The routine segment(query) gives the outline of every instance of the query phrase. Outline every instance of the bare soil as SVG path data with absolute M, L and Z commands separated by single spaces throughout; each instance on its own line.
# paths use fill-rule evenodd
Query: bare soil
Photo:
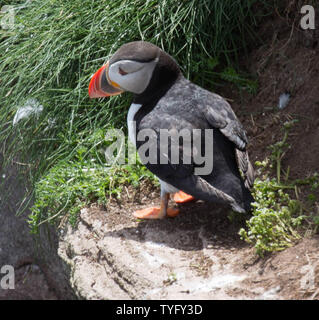
M 288 143 L 292 145 L 282 162 L 284 167 L 290 166 L 291 178 L 301 178 L 319 171 L 319 88 L 318 84 L 319 76 L 319 50 L 318 46 L 319 32 L 313 32 L 310 37 L 307 31 L 297 29 L 295 25 L 290 25 L 283 18 L 277 17 L 277 20 L 270 21 L 262 27 L 272 35 L 270 44 L 268 40 L 265 45 L 253 51 L 248 60 L 244 62 L 249 72 L 258 76 L 259 89 L 257 95 L 253 97 L 245 97 L 241 99 L 234 99 L 233 107 L 241 119 L 250 136 L 250 153 L 253 159 L 262 159 L 271 152 L 266 147 L 282 138 L 282 125 L 285 121 L 294 119 L 298 120 L 293 128 L 293 132 L 289 136 Z M 286 108 L 278 110 L 279 96 L 284 93 L 289 93 L 291 98 Z M 305 45 L 305 37 L 309 40 L 311 44 Z

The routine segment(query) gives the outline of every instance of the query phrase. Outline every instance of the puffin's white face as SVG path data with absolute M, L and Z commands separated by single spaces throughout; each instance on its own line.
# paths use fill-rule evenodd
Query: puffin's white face
M 137 94 L 142 93 L 148 86 L 154 71 L 156 65 L 158 61 L 158 57 L 148 62 L 140 62 L 132 60 L 120 60 L 109 65 L 109 62 L 101 67 L 92 77 L 89 86 L 89 94 L 90 98 L 94 98 L 105 97 L 119 94 L 124 91 L 128 91 Z
M 138 94 L 142 93 L 148 86 L 150 81 L 153 74 L 154 69 L 159 59 L 157 58 L 149 62 L 141 62 L 130 60 L 121 60 L 114 63 L 109 66 L 108 71 L 106 68 L 107 76 L 108 80 L 113 86 L 118 87 L 124 91 L 128 91 L 133 93 Z
M 128 91 L 140 96 L 149 87 L 151 80 L 154 80 L 153 87 L 164 85 L 163 79 L 167 79 L 168 82 L 175 80 L 180 72 L 180 70 L 174 59 L 161 50 L 160 48 L 148 42 L 142 41 L 134 41 L 122 45 L 113 55 L 107 64 L 103 65 L 92 77 L 89 86 L 89 94 L 90 98 L 95 98 L 111 96 L 119 94 L 124 91 Z M 158 77 L 151 78 L 156 70 Z

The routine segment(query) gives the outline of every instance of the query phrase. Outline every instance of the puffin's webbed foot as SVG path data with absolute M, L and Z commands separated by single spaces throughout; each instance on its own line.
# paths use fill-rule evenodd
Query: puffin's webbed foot
M 180 190 L 180 191 L 174 194 L 173 198 L 176 203 L 185 203 L 197 200 L 193 197 L 194 196 L 189 195 L 184 192 Z
M 163 212 L 161 212 L 161 208 L 157 207 L 151 207 L 149 208 L 148 208 L 136 211 L 133 214 L 134 217 L 141 219 L 161 219 L 165 218 L 165 216 L 170 217 L 174 217 L 178 215 L 179 213 L 179 209 L 169 208 L 167 208 L 167 210 L 166 215 L 163 215 Z
M 165 193 L 161 198 L 161 207 L 153 207 L 140 210 L 133 212 L 133 216 L 140 219 L 162 219 L 166 217 L 166 216 L 170 217 L 174 217 L 178 215 L 179 213 L 179 209 L 169 208 L 168 207 L 169 193 Z

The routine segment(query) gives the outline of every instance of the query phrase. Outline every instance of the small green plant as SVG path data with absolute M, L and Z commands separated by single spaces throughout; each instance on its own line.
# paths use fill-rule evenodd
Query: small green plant
M 232 66 L 228 66 L 220 73 L 220 77 L 224 80 L 228 82 L 233 83 L 240 89 L 244 89 L 245 90 L 251 94 L 256 94 L 258 85 L 256 80 L 249 79 L 249 77 L 239 73 Z
M 284 123 L 283 126 L 284 135 L 282 140 L 274 144 L 269 146 L 269 148 L 272 152 L 270 158 L 275 166 L 276 168 L 277 182 L 280 183 L 281 177 L 281 161 L 285 155 L 286 151 L 290 148 L 290 146 L 287 142 L 288 135 L 290 130 L 292 127 L 297 121 L 298 120 L 293 120 Z M 288 168 L 287 175 L 289 175 L 289 170 Z M 286 177 L 287 181 L 288 177 Z
M 253 190 L 253 194 L 255 201 L 252 205 L 252 216 L 247 222 L 247 231 L 243 228 L 238 232 L 242 239 L 254 245 L 258 254 L 262 256 L 265 252 L 269 252 L 282 250 L 292 245 L 300 236 L 297 230 L 305 218 L 306 204 L 301 201 L 298 196 L 298 186 L 311 186 L 311 190 L 318 188 L 318 173 L 306 178 L 289 181 L 289 168 L 285 173 L 282 168 L 281 162 L 287 150 L 290 146 L 287 142 L 289 131 L 296 121 L 295 120 L 284 123 L 283 130 L 283 139 L 275 144 L 270 146 L 271 153 L 270 157 L 261 162 L 256 162 L 260 177 L 256 178 Z M 276 178 L 271 178 L 273 168 L 276 173 Z M 310 197 L 311 201 L 315 201 L 315 197 L 311 192 Z M 285 180 L 281 179 L 282 172 L 284 172 Z
M 142 179 L 148 179 L 155 182 L 155 177 L 142 164 L 137 164 L 133 166 L 127 165 L 109 167 L 92 162 L 86 161 L 82 158 L 77 161 L 62 162 L 54 167 L 35 184 L 35 202 L 31 209 L 31 213 L 29 217 L 29 222 L 32 233 L 37 233 L 40 225 L 44 223 L 49 223 L 58 226 L 63 217 L 67 217 L 72 226 L 76 226 L 79 210 L 91 203 L 97 203 L 100 205 L 106 205 L 110 196 L 120 197 L 124 185 L 130 185 L 137 187 Z
M 201 74 L 203 69 L 204 69 L 210 79 L 209 86 L 213 92 L 216 87 L 221 85 L 220 80 L 221 79 L 225 82 L 234 84 L 240 90 L 245 90 L 253 95 L 256 94 L 258 85 L 256 80 L 251 78 L 252 76 L 236 70 L 233 66 L 224 67 L 222 63 L 216 58 L 211 57 L 203 61 L 195 62 L 192 67 L 193 68 L 193 72 L 191 80 L 202 85 L 207 86 L 207 85 L 204 81 L 203 83 Z
M 291 199 L 289 195 L 279 188 L 276 179 L 271 179 L 267 178 L 263 180 L 257 178 L 255 182 L 253 194 L 255 201 L 252 205 L 252 209 L 253 217 L 247 221 L 248 232 L 242 228 L 239 233 L 241 238 L 254 245 L 258 254 L 262 256 L 265 252 L 282 250 L 291 245 L 300 238 L 295 228 L 300 225 L 303 218 L 301 205 L 298 200 Z

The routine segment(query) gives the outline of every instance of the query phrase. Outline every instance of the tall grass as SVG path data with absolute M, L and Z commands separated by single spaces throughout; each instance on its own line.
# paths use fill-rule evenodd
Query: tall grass
M 252 8 L 257 1 L 261 9 L 267 5 L 255 0 L 232 1 L 206 0 L 166 0 L 162 1 L 148 0 L 50 0 L 46 1 L 34 0 L 30 1 L 0 1 L 0 6 L 13 3 L 15 12 L 15 29 L 0 31 L 0 144 L 4 158 L 4 165 L 16 159 L 25 164 L 31 182 L 36 182 L 51 168 L 59 162 L 74 159 L 78 153 L 79 148 L 85 147 L 85 155 L 102 165 L 104 161 L 101 151 L 103 140 L 100 135 L 109 127 L 125 127 L 126 112 L 130 98 L 129 94 L 100 101 L 89 101 L 87 91 L 88 83 L 91 76 L 108 58 L 118 47 L 127 42 L 137 40 L 145 40 L 153 42 L 175 57 L 187 77 L 212 90 L 216 79 L 216 65 L 230 66 L 247 47 L 250 42 L 256 40 L 254 29 L 257 23 L 256 17 L 257 11 Z M 19 108 L 28 105 L 32 100 L 43 106 L 43 111 L 21 120 L 13 126 L 13 120 Z

